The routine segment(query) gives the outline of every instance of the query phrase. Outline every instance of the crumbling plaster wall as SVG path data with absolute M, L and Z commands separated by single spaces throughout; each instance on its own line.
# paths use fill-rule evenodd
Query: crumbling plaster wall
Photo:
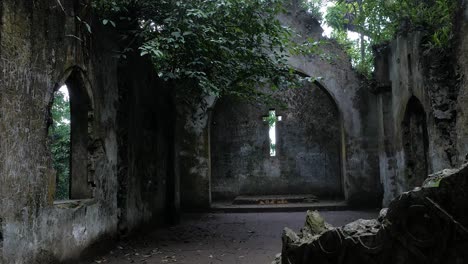
M 378 117 L 375 112 L 376 102 L 374 95 L 370 93 L 362 78 L 352 69 L 349 57 L 345 53 L 334 41 L 328 41 L 320 47 L 317 55 L 291 57 L 289 61 L 292 66 L 311 77 L 320 77 L 319 83 L 328 91 L 335 101 L 342 115 L 344 136 L 343 179 L 345 197 L 351 205 L 361 205 L 372 204 L 380 199 L 381 191 L 378 181 L 378 158 L 377 153 L 378 145 L 376 140 L 378 131 L 377 122 Z M 300 36 L 297 41 L 304 41 L 310 36 L 315 39 L 320 39 L 321 30 L 317 30 L 318 24 L 306 13 L 299 8 L 292 7 L 290 11 L 280 18 L 282 22 L 295 30 Z
M 432 128 L 433 119 L 431 114 L 428 110 L 430 109 L 430 99 L 427 91 L 425 91 L 419 50 L 420 34 L 412 34 L 407 36 L 400 36 L 386 47 L 379 50 L 376 65 L 376 75 L 378 83 L 377 92 L 379 96 L 378 102 L 379 106 L 378 110 L 381 116 L 380 129 L 380 171 L 381 178 L 384 188 L 384 205 L 404 190 L 404 187 L 399 179 L 404 177 L 405 169 L 405 165 L 402 134 L 403 129 L 402 125 L 408 102 L 412 96 L 415 96 L 422 104 L 426 113 L 428 126 Z M 433 138 L 434 129 L 428 129 L 432 132 L 430 138 Z M 434 148 L 433 140 L 430 144 L 430 149 Z M 430 152 L 435 156 L 439 153 Z M 428 166 L 431 172 L 432 166 Z M 411 59 L 411 65 L 408 64 Z
M 118 123 L 119 155 L 118 174 L 119 182 L 118 203 L 120 210 L 119 230 L 128 231 L 150 222 L 152 226 L 174 221 L 170 218 L 175 216 L 177 210 L 176 184 L 174 172 L 174 132 L 175 128 L 173 98 L 170 87 L 159 79 L 149 58 L 142 58 L 138 53 L 128 57 L 126 63 L 119 68 L 119 101 Z
M 321 51 L 317 55 L 291 57 L 290 64 L 299 71 L 312 77 L 321 77 L 320 83 L 330 94 L 334 99 L 342 116 L 344 130 L 343 137 L 344 143 L 343 172 L 345 197 L 350 204 L 360 206 L 379 203 L 381 191 L 378 178 L 378 157 L 377 130 L 378 116 L 373 110 L 377 107 L 373 98 L 357 73 L 353 70 L 349 59 L 337 44 L 328 40 L 326 44 L 321 45 Z M 209 116 L 208 111 L 213 105 L 214 99 L 210 97 L 204 107 L 198 107 L 198 113 L 180 114 L 179 137 L 183 141 L 178 150 L 180 155 L 181 203 L 184 208 L 205 207 L 210 206 L 210 156 L 208 120 Z M 293 5 L 286 14 L 279 17 L 284 24 L 289 26 L 302 36 L 297 41 L 304 41 L 307 36 L 319 39 L 322 31 L 319 24 L 307 14 Z
M 459 58 L 460 69 L 466 69 L 466 22 L 460 31 L 455 32 L 461 40 L 458 51 L 452 54 L 423 53 L 425 50 L 421 44 L 423 36 L 420 32 L 412 32 L 401 34 L 387 46 L 377 48 L 376 69 L 376 81 L 375 92 L 379 95 L 378 104 L 378 110 L 380 117 L 379 142 L 380 170 L 381 180 L 384 187 L 384 205 L 388 205 L 391 200 L 406 190 L 404 184 L 406 166 L 403 135 L 403 122 L 408 103 L 411 97 L 417 98 L 423 106 L 426 116 L 428 139 L 428 155 L 427 162 L 429 173 L 447 168 L 458 166 L 465 160 L 462 153 L 466 152 L 466 92 L 462 92 L 464 86 L 458 83 L 459 79 L 458 70 L 455 58 Z M 458 87 L 462 87 L 460 93 Z
M 320 198 L 327 199 L 341 199 L 343 195 L 341 167 L 341 147 L 342 119 L 335 103 L 327 92 L 316 85 L 307 83 L 302 86 L 294 89 L 280 89 L 272 95 L 287 106 L 246 102 L 235 98 L 226 97 L 219 99 L 214 108 L 211 123 L 211 181 L 213 200 L 232 200 L 239 195 L 303 194 L 313 194 Z M 282 117 L 276 124 L 276 156 L 270 156 L 269 124 L 262 119 L 268 114 L 270 109 L 275 109 L 275 114 Z
M 49 263 L 77 257 L 82 250 L 101 237 L 116 234 L 119 211 L 117 207 L 117 148 L 116 115 L 118 97 L 117 90 L 117 61 L 110 52 L 113 43 L 105 40 L 107 33 L 94 24 L 92 35 L 87 31 L 86 25 L 78 20 L 77 16 L 84 21 L 89 19 L 88 9 L 83 9 L 85 2 L 74 1 L 36 1 L 2 0 L 0 4 L 0 199 L 0 216 L 2 223 L 3 244 L 0 263 Z M 70 203 L 54 204 L 53 197 L 55 179 L 47 136 L 49 109 L 55 85 L 63 83 L 72 70 L 82 71 L 86 82 L 92 92 L 94 116 L 91 126 L 90 140 L 94 149 L 90 157 L 94 176 L 93 199 Z
M 211 118 L 210 109 L 216 101 L 216 97 L 207 96 L 201 100 L 198 105 L 194 105 L 178 104 L 176 127 L 176 143 L 175 147 L 176 151 L 176 178 L 180 179 L 180 204 L 183 209 L 205 209 L 210 207 L 211 201 L 211 187 L 210 183 L 211 179 L 210 131 L 208 125 Z
M 159 81 L 149 60 L 134 55 L 120 65 L 114 54 L 116 40 L 113 30 L 93 22 L 88 3 L 84 1 L 21 1 L 5 0 L 0 3 L 0 228 L 0 263 L 52 263 L 78 257 L 83 250 L 100 239 L 115 236 L 122 232 L 128 232 L 152 220 L 152 226 L 166 222 L 173 222 L 178 210 L 177 183 L 174 170 L 174 115 L 173 96 L 168 85 Z M 93 173 L 93 197 L 86 200 L 54 203 L 55 174 L 48 145 L 49 108 L 52 101 L 54 86 L 63 84 L 72 71 L 81 72 L 92 99 L 93 117 L 90 125 L 88 167 Z M 80 21 L 88 21 L 93 33 L 88 32 L 86 24 Z

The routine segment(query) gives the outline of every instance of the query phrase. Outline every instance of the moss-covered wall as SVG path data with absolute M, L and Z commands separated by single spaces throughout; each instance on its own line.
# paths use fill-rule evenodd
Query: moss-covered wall
M 283 108 L 279 105 L 243 102 L 234 98 L 223 98 L 217 102 L 213 110 L 211 122 L 211 164 L 212 194 L 214 200 L 227 199 L 233 200 L 237 195 L 261 195 L 312 194 L 325 199 L 338 199 L 343 198 L 341 163 L 341 130 L 342 124 L 341 115 L 334 101 L 326 91 L 313 84 L 306 84 L 300 88 L 280 90 L 273 95 L 284 104 Z M 262 119 L 268 114 L 270 109 L 274 109 L 276 115 L 281 116 L 281 121 L 276 122 L 276 156 L 270 156 L 269 124 Z
M 408 32 L 401 34 L 387 46 L 378 50 L 376 62 L 376 71 L 377 83 L 375 89 L 380 98 L 378 111 L 381 117 L 379 138 L 380 144 L 380 170 L 381 180 L 385 190 L 384 205 L 402 192 L 415 187 L 417 184 L 407 185 L 416 169 L 426 167 L 429 173 L 447 168 L 460 166 L 465 160 L 468 152 L 467 143 L 467 132 L 468 124 L 466 119 L 467 105 L 466 95 L 467 43 L 466 39 L 467 25 L 467 13 L 465 5 L 460 11 L 460 15 L 456 23 L 453 42 L 443 50 L 429 49 L 424 44 L 424 32 Z M 426 126 L 427 140 L 420 138 L 409 139 L 405 129 L 405 117 L 408 111 L 415 107 L 416 103 L 421 104 Z M 427 144 L 426 159 L 421 155 L 417 158 L 412 157 L 411 149 L 422 149 L 426 148 L 423 144 Z M 423 169 L 417 177 L 427 177 Z
M 167 140 L 173 129 L 170 101 L 171 97 L 155 80 L 151 64 L 138 57 L 126 64 L 120 64 L 115 57 L 116 41 L 112 28 L 104 26 L 92 19 L 88 1 L 56 1 L 2 0 L 0 4 L 0 214 L 1 223 L 0 263 L 50 263 L 78 257 L 83 250 L 99 239 L 118 235 L 120 231 L 130 231 L 146 221 L 156 220 L 155 224 L 163 222 L 165 212 L 175 209 L 175 195 L 169 199 L 166 190 L 167 177 L 171 177 L 173 161 L 169 158 L 173 143 Z M 47 134 L 54 88 L 64 83 L 72 73 L 79 73 L 91 98 L 93 112 L 89 127 L 88 166 L 88 186 L 93 194 L 86 200 L 54 203 L 55 173 L 53 169 Z M 91 26 L 91 34 L 82 20 Z
M 2 16 L 0 44 L 0 90 L 0 158 L 1 218 L 3 218 L 3 263 L 47 263 L 77 256 L 81 250 L 97 239 L 106 234 L 114 234 L 116 230 L 118 210 L 116 200 L 117 181 L 116 114 L 117 90 L 116 73 L 116 60 L 111 57 L 109 46 L 104 47 L 102 41 L 95 41 L 98 35 L 105 38 L 105 32 L 99 32 L 98 28 L 90 35 L 85 26 L 77 20 L 77 16 L 84 20 L 89 19 L 85 9 L 75 1 L 62 1 L 62 7 L 55 1 L 14 1 L 6 0 L 1 2 Z M 91 127 L 90 139 L 94 148 L 90 157 L 96 177 L 94 178 L 93 199 L 76 203 L 54 204 L 53 197 L 55 174 L 52 168 L 50 151 L 47 136 L 49 109 L 53 94 L 53 89 L 64 82 L 73 70 L 82 72 L 93 97 L 94 118 Z

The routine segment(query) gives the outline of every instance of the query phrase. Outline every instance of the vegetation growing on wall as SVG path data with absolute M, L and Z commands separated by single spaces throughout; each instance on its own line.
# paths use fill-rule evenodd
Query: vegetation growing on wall
M 326 4 L 327 0 L 304 0 L 306 1 L 302 1 L 302 8 L 303 8 L 309 12 L 313 17 L 317 19 L 317 21 L 322 22 L 322 21 L 324 18 L 322 11 L 322 7 Z
M 70 115 L 70 103 L 65 93 L 60 90 L 55 93 L 54 100 L 51 110 L 53 123 L 49 129 L 50 146 L 52 154 L 53 166 L 56 172 L 56 187 L 55 200 L 62 200 L 69 199 L 70 175 L 70 136 L 71 132 Z
M 93 6 L 98 12 L 104 25 L 118 28 L 124 44 L 120 52 L 123 58 L 129 51 L 138 51 L 141 55 L 150 56 L 160 77 L 167 81 L 173 81 L 183 87 L 202 91 L 208 94 L 219 96 L 227 94 L 256 99 L 260 94 L 255 88 L 259 84 L 272 84 L 275 88 L 282 82 L 292 82 L 294 78 L 285 60 L 289 50 L 298 45 L 290 42 L 291 32 L 280 24 L 275 16 L 284 9 L 284 0 L 219 0 L 215 1 L 199 0 L 188 1 L 172 0 L 93 0 Z M 398 32 L 413 29 L 424 31 L 428 37 L 425 43 L 427 49 L 440 49 L 447 46 L 452 38 L 452 15 L 457 5 L 456 0 L 398 0 L 394 1 L 382 0 L 302 0 L 302 4 L 320 21 L 324 18 L 327 24 L 333 28 L 332 37 L 344 46 L 357 70 L 367 76 L 371 76 L 373 69 L 373 57 L 372 46 L 393 39 Z M 336 3 L 328 9 L 325 19 L 321 13 L 322 4 L 330 1 Z M 349 31 L 358 33 L 359 37 L 356 41 L 349 38 Z
M 290 31 L 282 26 L 276 18 L 277 14 L 283 10 L 283 0 L 221 0 L 217 1 L 195 0 L 188 1 L 166 0 L 148 0 L 144 1 L 124 0 L 94 0 L 94 6 L 101 14 L 103 24 L 117 27 L 126 46 L 122 50 L 122 55 L 129 51 L 138 51 L 141 55 L 150 57 L 160 77 L 167 81 L 172 81 L 187 89 L 190 95 L 190 89 L 201 89 L 204 93 L 217 96 L 228 95 L 251 98 L 261 95 L 255 88 L 261 83 L 271 84 L 275 87 L 284 82 L 293 81 L 293 74 L 286 62 L 286 53 L 290 39 Z
M 334 30 L 331 36 L 337 39 L 339 43 L 343 44 L 351 58 L 354 66 L 363 74 L 370 76 L 373 70 L 373 61 L 372 46 L 393 39 L 400 31 L 418 30 L 424 32 L 427 37 L 424 42 L 426 50 L 443 49 L 450 45 L 453 35 L 453 15 L 458 3 L 454 0 L 398 0 L 394 1 L 382 0 L 337 0 L 335 5 L 329 8 L 326 17 L 326 21 Z M 359 33 L 359 39 L 354 41 L 349 38 L 347 32 L 349 31 Z

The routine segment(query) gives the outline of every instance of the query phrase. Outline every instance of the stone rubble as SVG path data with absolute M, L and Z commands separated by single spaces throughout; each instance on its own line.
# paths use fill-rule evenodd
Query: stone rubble
M 391 202 L 389 208 L 382 209 L 378 219 L 368 220 L 361 219 L 341 227 L 330 227 L 317 212 L 308 211 L 305 225 L 298 234 L 287 227 L 283 233 L 283 244 L 282 253 L 278 255 L 273 264 L 285 264 L 372 263 L 386 264 L 421 263 L 468 263 L 468 213 L 468 163 L 458 169 L 444 170 L 429 177 L 422 186 L 403 194 Z

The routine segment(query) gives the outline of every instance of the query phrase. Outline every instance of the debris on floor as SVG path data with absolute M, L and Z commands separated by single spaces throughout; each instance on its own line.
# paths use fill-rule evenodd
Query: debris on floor
M 422 187 L 403 194 L 392 202 L 388 208 L 381 211 L 378 219 L 370 220 L 358 220 L 341 227 L 334 228 L 325 222 L 318 212 L 308 212 L 305 225 L 298 234 L 287 228 L 283 231 L 283 242 L 282 253 L 276 257 L 275 264 L 345 263 L 352 264 L 371 263 L 388 264 L 421 263 L 468 263 L 468 213 L 468 163 L 459 169 L 455 170 L 445 170 L 430 176 L 425 182 Z

